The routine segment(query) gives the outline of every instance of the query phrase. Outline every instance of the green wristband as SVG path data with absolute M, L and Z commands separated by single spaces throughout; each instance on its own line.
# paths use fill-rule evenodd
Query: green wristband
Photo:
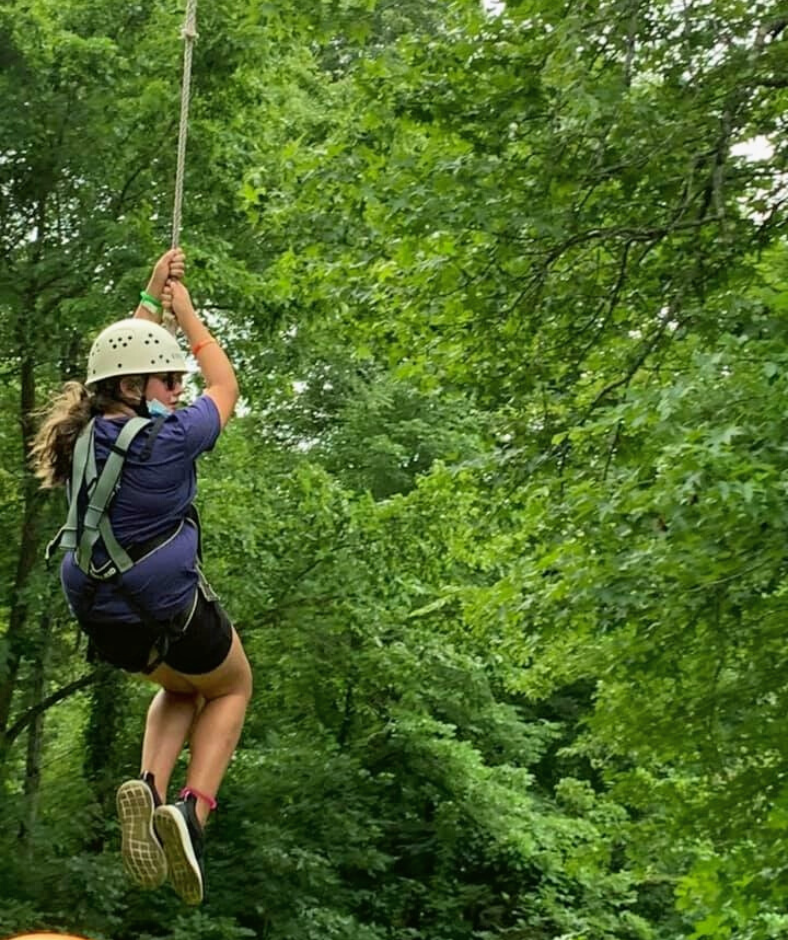
M 157 300 L 152 296 L 143 290 L 140 294 L 140 298 L 143 305 L 147 304 L 151 304 L 155 308 L 157 312 L 161 312 L 163 310 L 163 306 L 160 301 Z

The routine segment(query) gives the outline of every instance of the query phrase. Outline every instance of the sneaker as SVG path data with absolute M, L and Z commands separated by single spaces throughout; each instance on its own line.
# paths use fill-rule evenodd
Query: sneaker
M 165 853 L 155 833 L 153 820 L 155 808 L 160 802 L 151 774 L 145 774 L 142 779 L 125 781 L 119 788 L 115 797 L 121 828 L 121 853 L 124 867 L 131 880 L 141 887 L 152 889 L 161 886 L 167 877 L 167 865 Z
M 182 801 L 158 807 L 154 813 L 154 825 L 156 833 L 164 848 L 170 880 L 175 891 L 187 904 L 198 905 L 203 900 L 204 886 L 202 857 L 204 848 L 204 839 L 203 830 L 197 818 L 195 810 L 196 800 L 191 796 Z

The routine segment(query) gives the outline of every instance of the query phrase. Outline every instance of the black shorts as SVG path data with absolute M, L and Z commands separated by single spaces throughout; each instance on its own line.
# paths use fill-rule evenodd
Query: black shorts
M 189 676 L 210 673 L 225 661 L 232 643 L 232 623 L 217 599 L 210 593 L 208 597 L 199 586 L 196 590 L 196 600 L 183 615 L 184 627 L 174 626 L 174 631 L 162 661 L 176 671 Z M 160 632 L 169 628 L 173 631 L 173 624 L 102 622 L 80 620 L 80 625 L 89 638 L 92 651 L 98 659 L 125 670 L 136 673 L 143 672 L 155 657 L 155 645 Z

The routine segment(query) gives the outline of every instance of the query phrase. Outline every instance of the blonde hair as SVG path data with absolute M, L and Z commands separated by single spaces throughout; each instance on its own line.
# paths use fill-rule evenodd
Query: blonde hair
M 42 422 L 31 446 L 30 454 L 35 476 L 40 479 L 42 488 L 53 488 L 69 481 L 74 448 L 77 439 L 92 417 L 117 407 L 119 401 L 130 404 L 123 397 L 120 390 L 120 376 L 97 383 L 95 387 L 89 388 L 77 381 L 68 381 L 60 392 L 53 396 L 48 406 L 38 413 Z
M 50 488 L 63 484 L 68 480 L 71 470 L 71 461 L 76 440 L 92 416 L 92 405 L 90 391 L 81 382 L 71 381 L 66 383 L 60 393 L 52 398 L 48 407 L 40 414 L 43 420 L 31 447 L 31 458 L 35 474 L 41 481 L 42 488 Z

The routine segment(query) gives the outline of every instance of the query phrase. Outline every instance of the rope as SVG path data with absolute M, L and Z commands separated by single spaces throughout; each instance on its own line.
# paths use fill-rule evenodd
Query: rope
M 191 78 L 194 41 L 197 37 L 196 26 L 196 16 L 197 0 L 187 0 L 185 21 L 181 34 L 184 41 L 184 52 L 180 118 L 177 157 L 171 247 L 177 247 L 180 240 L 185 174 L 186 149 L 190 100 L 191 96 Z M 164 311 L 163 325 L 174 333 L 177 325 L 173 314 L 169 311 Z

